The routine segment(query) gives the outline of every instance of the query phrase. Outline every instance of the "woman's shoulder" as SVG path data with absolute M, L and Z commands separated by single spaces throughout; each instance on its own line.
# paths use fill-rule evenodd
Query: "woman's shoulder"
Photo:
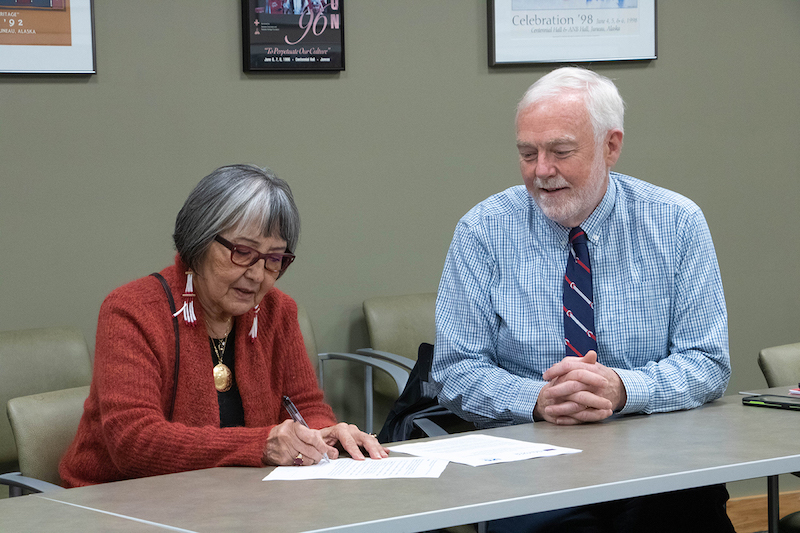
M 127 283 L 112 291 L 105 299 L 99 311 L 97 335 L 98 345 L 108 348 L 109 344 L 113 345 L 121 339 L 137 339 L 143 336 L 150 340 L 146 341 L 154 346 L 171 346 L 173 335 L 172 318 L 168 300 L 158 279 L 152 276 L 146 276 Z M 169 280 L 167 269 L 160 271 L 163 276 Z M 175 299 L 175 287 L 170 283 L 171 290 Z
M 129 282 L 113 290 L 105 299 L 103 307 L 111 306 L 116 307 L 144 306 L 148 307 L 155 302 L 167 299 L 162 286 L 158 279 L 152 275 L 148 275 Z M 180 292 L 178 277 L 178 269 L 176 265 L 172 265 L 159 272 L 166 280 L 174 296 Z
M 279 316 L 285 314 L 296 319 L 297 313 L 297 304 L 289 295 L 274 287 L 269 290 L 262 301 L 261 307 L 270 312 L 273 316 L 277 315 Z

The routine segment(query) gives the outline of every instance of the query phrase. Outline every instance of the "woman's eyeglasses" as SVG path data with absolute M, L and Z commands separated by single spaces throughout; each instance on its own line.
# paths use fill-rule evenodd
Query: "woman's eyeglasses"
M 249 267 L 257 263 L 259 260 L 264 259 L 265 263 L 265 269 L 273 274 L 278 274 L 276 279 L 280 277 L 294 260 L 296 256 L 291 253 L 262 253 L 252 248 L 241 245 L 236 245 L 218 235 L 213 239 L 218 242 L 230 250 L 231 254 L 231 260 L 235 265 L 243 267 Z

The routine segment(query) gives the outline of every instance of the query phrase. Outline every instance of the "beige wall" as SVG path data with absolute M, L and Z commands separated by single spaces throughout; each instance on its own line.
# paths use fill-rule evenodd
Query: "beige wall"
M 245 161 L 270 166 L 293 187 L 304 222 L 297 262 L 278 285 L 306 306 L 316 327 L 319 350 L 351 350 L 368 344 L 360 304 L 368 296 L 435 291 L 454 226 L 461 215 L 486 196 L 520 182 L 515 156 L 512 120 L 514 106 L 526 87 L 553 66 L 487 68 L 486 2 L 479 0 L 346 0 L 346 72 L 334 74 L 242 74 L 238 0 L 200 2 L 188 0 L 95 1 L 98 74 L 90 77 L 0 76 L 0 330 L 60 325 L 79 325 L 92 344 L 98 307 L 111 288 L 161 268 L 172 260 L 171 232 L 174 216 L 194 183 L 219 165 Z M 598 71 L 616 80 L 627 103 L 625 148 L 617 169 L 690 196 L 704 209 L 717 247 L 729 312 L 733 375 L 729 392 L 766 386 L 754 358 L 761 347 L 799 341 L 800 293 L 793 285 L 797 276 L 800 181 L 800 107 L 796 90 L 800 84 L 800 3 L 795 0 L 725 1 L 670 0 L 658 2 L 658 59 L 651 62 L 596 64 Z

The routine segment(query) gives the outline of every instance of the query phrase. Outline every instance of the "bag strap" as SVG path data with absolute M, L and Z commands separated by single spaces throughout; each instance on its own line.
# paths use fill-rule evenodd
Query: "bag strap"
M 172 398 L 168 417 L 168 421 L 172 421 L 174 410 L 177 391 L 180 359 L 180 341 L 179 326 L 175 303 L 170 289 L 165 279 L 161 274 L 156 272 L 150 275 L 159 280 L 167 296 L 173 320 L 173 325 L 175 341 L 175 354 L 174 377 L 174 384 Z

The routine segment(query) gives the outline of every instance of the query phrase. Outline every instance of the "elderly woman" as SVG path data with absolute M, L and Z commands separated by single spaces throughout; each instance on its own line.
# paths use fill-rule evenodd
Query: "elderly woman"
M 138 279 L 113 291 L 102 304 L 98 323 L 93 380 L 78 431 L 60 466 L 61 479 L 69 487 L 218 466 L 307 465 L 338 456 L 337 444 L 356 459 L 364 459 L 360 446 L 374 459 L 386 457 L 389 450 L 351 424 L 336 423 L 332 410 L 325 404 L 306 353 L 297 318 L 297 304 L 273 285 L 293 261 L 299 234 L 299 216 L 289 186 L 270 171 L 244 165 L 221 167 L 202 180 L 188 197 L 176 220 L 174 238 L 177 254 L 175 264 L 154 275 Z M 309 427 L 293 421 L 281 401 L 284 396 L 291 398 Z

